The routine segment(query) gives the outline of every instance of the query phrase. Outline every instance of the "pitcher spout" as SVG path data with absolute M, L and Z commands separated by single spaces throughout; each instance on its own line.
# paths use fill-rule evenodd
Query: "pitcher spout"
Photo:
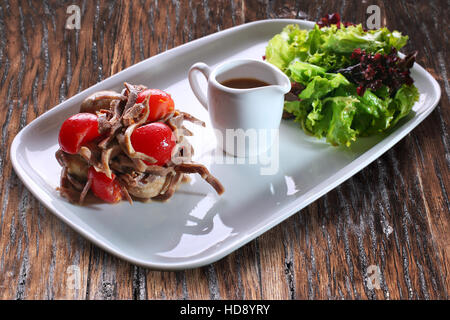
M 291 89 L 291 83 L 289 79 L 287 79 L 288 81 L 281 84 L 275 85 L 273 87 L 280 92 L 284 94 L 287 94 Z
M 275 80 L 273 86 L 270 87 L 272 87 L 278 91 L 284 94 L 288 93 L 291 89 L 291 82 L 289 78 L 279 69 L 273 65 L 267 62 L 260 62 L 265 64 L 269 69 L 271 73 L 271 77 Z

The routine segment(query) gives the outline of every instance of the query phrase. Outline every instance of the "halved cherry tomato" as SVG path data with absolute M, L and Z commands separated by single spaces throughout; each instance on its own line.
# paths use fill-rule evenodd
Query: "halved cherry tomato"
M 64 152 L 71 154 L 75 154 L 79 152 L 81 146 L 91 141 L 100 136 L 98 128 L 98 123 L 96 114 L 86 113 L 79 113 L 72 116 L 65 120 L 60 129 L 59 134 L 58 141 L 61 148 Z
M 162 90 L 156 89 L 148 89 L 139 93 L 137 98 L 136 103 L 142 103 L 148 95 L 150 95 L 149 102 L 150 112 L 148 117 L 146 121 L 149 122 L 157 121 L 173 111 L 174 109 L 174 102 L 170 95 Z
M 88 173 L 88 177 L 92 182 L 91 189 L 95 196 L 101 199 L 106 202 L 113 203 L 119 202 L 122 198 L 122 194 L 121 191 L 120 186 L 114 174 L 112 174 L 112 179 L 108 178 L 105 174 L 101 172 L 97 172 L 94 167 L 90 167 Z
M 158 162 L 153 164 L 162 166 L 170 160 L 172 151 L 176 144 L 175 137 L 170 127 L 163 123 L 155 122 L 137 128 L 131 135 L 131 142 L 135 151 L 143 153 L 156 159 Z M 149 165 L 152 163 L 145 162 Z

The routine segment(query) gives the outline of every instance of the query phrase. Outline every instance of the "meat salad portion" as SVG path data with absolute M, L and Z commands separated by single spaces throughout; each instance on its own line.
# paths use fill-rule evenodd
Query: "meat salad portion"
M 163 90 L 149 89 L 144 86 L 125 83 L 122 92 L 106 91 L 97 92 L 85 99 L 81 105 L 80 112 L 65 120 L 60 130 L 58 139 L 60 148 L 56 153 L 56 157 L 62 169 L 59 193 L 73 203 L 82 204 L 89 192 L 107 203 L 115 203 L 125 199 L 132 203 L 133 199 L 142 201 L 151 200 L 165 201 L 172 197 L 180 184 L 189 180 L 188 175 L 196 172 L 213 187 L 219 195 L 225 191 L 220 182 L 202 165 L 192 161 L 193 147 L 185 137 L 193 134 L 182 124 L 186 120 L 202 126 L 206 124 L 191 115 L 175 109 L 173 98 Z

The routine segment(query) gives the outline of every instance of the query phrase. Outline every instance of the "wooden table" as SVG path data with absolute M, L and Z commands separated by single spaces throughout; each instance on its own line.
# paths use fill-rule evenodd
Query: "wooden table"
M 449 100 L 448 18 L 449 12 L 446 1 L 370 1 L 365 4 L 358 1 L 244 1 L 240 0 L 168 1 L 59 1 L 3 0 L 0 4 L 0 116 L 1 127 L 0 176 L 1 215 L 0 220 L 0 299 L 327 299 L 448 299 L 450 290 L 449 259 L 450 248 L 449 179 L 450 160 L 448 123 L 450 119 Z M 418 61 L 441 83 L 442 95 L 439 105 L 427 119 L 389 151 L 355 176 L 284 222 L 218 262 L 198 269 L 174 272 L 151 271 L 125 262 L 103 251 L 81 237 L 44 208 L 23 185 L 13 171 L 9 158 L 9 147 L 16 133 L 28 123 L 62 101 L 119 71 L 144 59 L 189 41 L 245 22 L 276 17 L 316 20 L 327 13 L 340 12 L 345 21 L 366 22 L 366 9 L 369 4 L 377 4 L 381 10 L 382 24 L 409 34 L 410 40 L 404 51 L 419 49 Z M 67 6 L 77 4 L 81 9 L 81 30 L 65 29 Z M 379 289 L 367 282 L 378 268 L 381 273 Z

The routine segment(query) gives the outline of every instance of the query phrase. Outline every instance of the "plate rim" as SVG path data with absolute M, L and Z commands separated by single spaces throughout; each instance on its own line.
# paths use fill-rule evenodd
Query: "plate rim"
M 435 109 L 441 98 L 441 89 L 435 78 L 425 69 L 416 62 L 414 66 L 420 73 L 424 74 L 434 90 L 435 98 L 431 102 L 430 106 L 399 127 L 395 129 L 395 134 L 385 137 L 378 143 L 331 176 L 306 192 L 303 196 L 293 201 L 283 208 L 279 210 L 277 216 L 261 228 L 245 234 L 237 243 L 232 242 L 216 251 L 203 257 L 178 261 L 161 263 L 153 262 L 134 257 L 114 248 L 68 218 L 61 214 L 57 208 L 53 206 L 47 195 L 27 171 L 19 164 L 18 155 L 19 142 L 26 133 L 40 122 L 52 116 L 58 110 L 69 108 L 73 101 L 94 92 L 100 85 L 104 86 L 121 76 L 138 68 L 143 64 L 153 60 L 160 59 L 162 55 L 169 56 L 178 53 L 237 30 L 248 28 L 258 24 L 275 23 L 283 22 L 288 23 L 294 23 L 312 28 L 315 22 L 297 19 L 264 19 L 239 25 L 196 39 L 143 60 L 91 86 L 58 104 L 33 120 L 19 131 L 14 138 L 10 147 L 10 157 L 14 171 L 29 191 L 50 211 L 74 230 L 85 238 L 104 250 L 135 265 L 158 270 L 179 270 L 200 267 L 217 261 L 251 241 L 301 210 L 348 179 L 378 158 L 402 139 L 416 127 Z

